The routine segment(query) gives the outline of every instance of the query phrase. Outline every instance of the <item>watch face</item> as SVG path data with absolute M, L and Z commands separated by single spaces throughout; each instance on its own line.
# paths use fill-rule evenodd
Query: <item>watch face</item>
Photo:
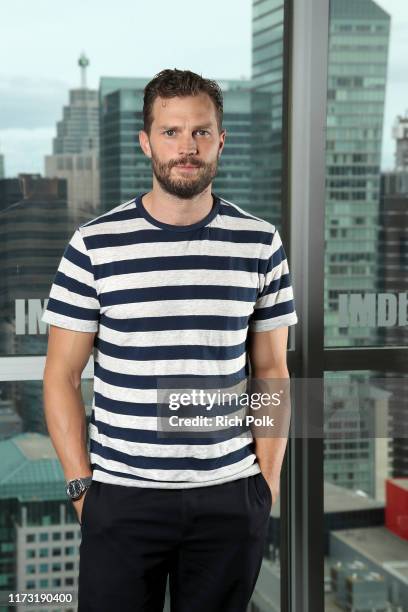
M 80 479 L 75 479 L 68 484 L 67 491 L 70 497 L 74 499 L 79 497 L 84 489 L 84 486 Z

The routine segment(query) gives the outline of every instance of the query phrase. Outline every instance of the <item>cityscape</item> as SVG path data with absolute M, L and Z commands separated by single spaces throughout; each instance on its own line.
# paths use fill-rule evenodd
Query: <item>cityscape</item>
M 373 0 L 331 0 L 327 99 L 326 154 L 324 331 L 326 347 L 383 347 L 407 345 L 408 176 L 408 101 L 401 99 L 401 114 L 396 117 L 391 135 L 395 146 L 394 168 L 381 172 L 382 141 L 389 49 L 392 32 L 390 15 Z M 151 77 L 140 75 L 125 77 L 100 76 L 99 89 L 87 88 L 87 70 L 91 59 L 83 52 L 78 59 L 79 85 L 70 90 L 55 129 L 51 154 L 45 155 L 43 173 L 22 173 L 6 179 L 7 154 L 0 151 L 0 350 L 2 356 L 45 356 L 47 349 L 47 325 L 40 320 L 57 266 L 68 240 L 77 226 L 152 188 L 151 163 L 139 147 L 138 134 L 142 127 L 143 90 Z M 408 428 L 405 396 L 406 378 L 394 371 L 351 370 L 325 373 L 324 488 L 325 611 L 402 612 L 408 609 Z M 47 592 L 71 594 L 74 599 L 46 609 L 74 611 L 81 531 L 73 508 L 65 493 L 63 472 L 47 432 L 42 405 L 42 382 L 23 375 L 0 382 L 0 611 L 30 609 L 28 605 L 7 606 L 9 592 Z M 224 95 L 224 125 L 228 134 L 213 192 L 281 228 L 285 197 L 284 172 L 284 63 L 285 9 L 283 0 L 252 0 L 252 73 L 249 79 L 217 79 Z M 278 612 L 280 608 L 280 499 L 272 507 L 262 568 L 248 612 Z M 81 382 L 88 425 L 92 411 L 92 373 Z

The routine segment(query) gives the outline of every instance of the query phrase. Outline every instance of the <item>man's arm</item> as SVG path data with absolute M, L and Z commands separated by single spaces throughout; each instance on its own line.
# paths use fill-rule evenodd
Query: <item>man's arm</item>
M 288 327 L 284 326 L 267 331 L 259 332 L 249 332 L 249 340 L 248 351 L 252 369 L 251 377 L 257 379 L 289 379 L 289 373 L 287 367 L 286 357 L 288 333 Z M 287 443 L 287 437 L 278 437 L 272 432 L 265 437 L 255 437 L 255 450 L 261 470 L 271 489 L 273 502 L 275 502 L 279 493 L 280 475 L 283 460 Z M 270 390 L 271 386 L 265 385 Z M 274 391 L 277 389 L 272 384 Z
M 92 475 L 86 444 L 86 423 L 84 406 L 81 391 L 81 374 L 87 363 L 93 348 L 95 332 L 74 331 L 50 325 L 47 355 L 43 379 L 44 409 L 46 422 L 51 439 L 62 465 L 66 480 Z M 85 493 L 80 499 L 73 501 L 79 520 Z

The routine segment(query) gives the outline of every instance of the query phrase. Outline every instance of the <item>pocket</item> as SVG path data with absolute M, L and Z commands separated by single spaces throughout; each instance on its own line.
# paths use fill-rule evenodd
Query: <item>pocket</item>
M 81 529 L 84 524 L 86 517 L 89 500 L 89 496 L 93 487 L 93 480 L 90 485 L 86 491 L 85 490 L 84 496 L 81 513 L 81 521 L 80 523 Z
M 269 505 L 270 509 L 272 506 L 272 502 L 273 502 L 271 490 L 267 481 L 261 471 L 257 476 L 259 480 L 258 481 L 260 482 L 264 489 L 264 495 L 266 495 L 268 500 Z

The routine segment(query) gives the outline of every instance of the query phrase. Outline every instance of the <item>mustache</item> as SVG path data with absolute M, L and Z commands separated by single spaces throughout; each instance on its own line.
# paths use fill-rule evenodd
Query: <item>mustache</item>
M 197 167 L 201 167 L 205 165 L 201 162 L 197 162 L 196 160 L 189 159 L 185 159 L 183 160 L 179 160 L 172 162 L 169 164 L 170 168 L 174 166 L 180 166 L 189 165 Z

